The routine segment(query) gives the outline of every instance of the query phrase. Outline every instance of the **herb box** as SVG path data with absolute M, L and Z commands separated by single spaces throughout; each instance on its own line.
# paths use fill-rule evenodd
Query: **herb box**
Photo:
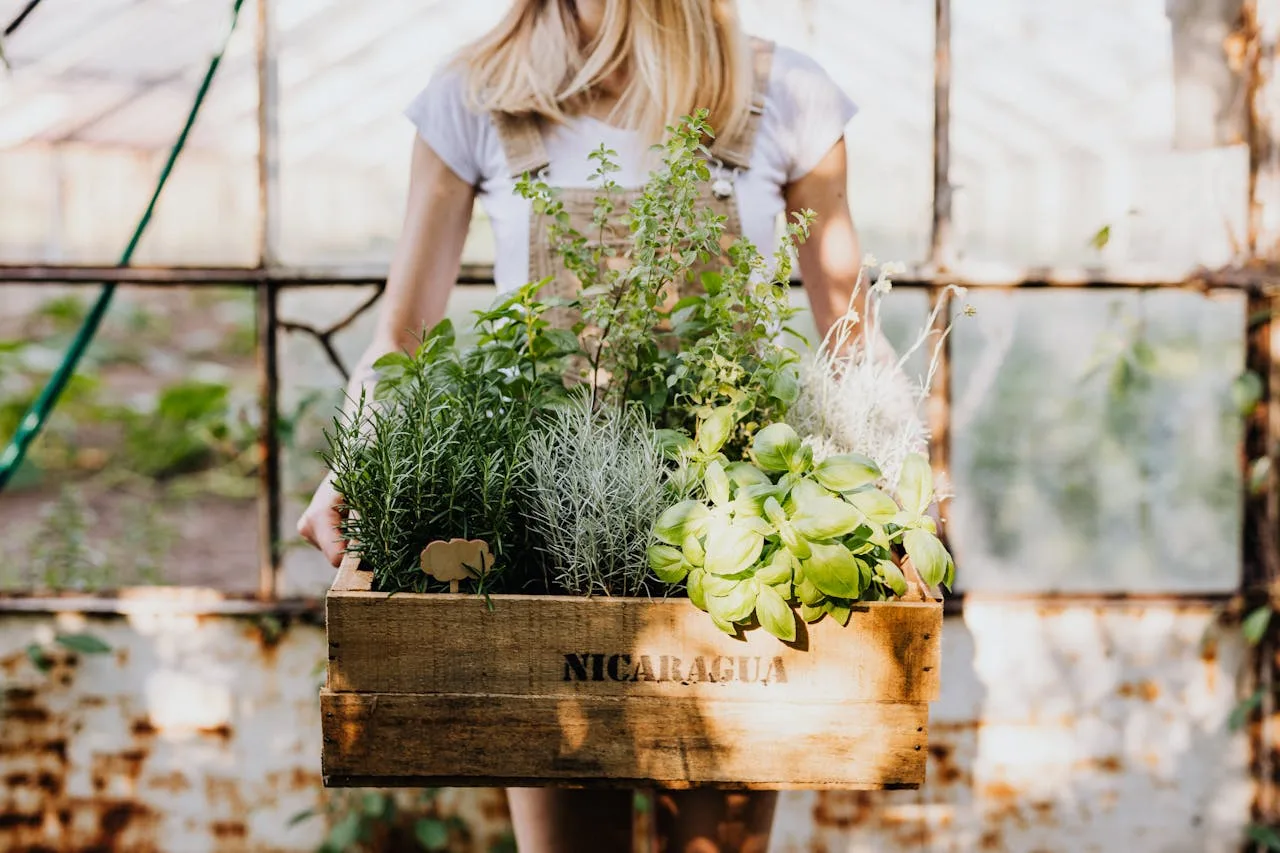
M 372 575 L 348 557 L 327 596 L 328 682 L 321 694 L 325 786 L 448 786 L 719 787 L 755 789 L 872 789 L 917 787 L 925 779 L 928 703 L 938 696 L 942 607 L 935 599 L 856 603 L 847 626 L 828 618 L 802 627 L 795 643 L 784 643 L 760 629 L 728 637 L 686 599 L 382 593 L 371 591 Z

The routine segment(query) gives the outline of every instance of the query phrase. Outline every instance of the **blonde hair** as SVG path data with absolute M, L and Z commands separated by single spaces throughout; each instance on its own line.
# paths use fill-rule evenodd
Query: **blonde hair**
M 605 14 L 592 42 L 584 44 L 574 0 L 518 0 L 498 26 L 462 51 L 455 61 L 465 72 L 469 104 L 474 110 L 536 115 L 558 124 L 582 110 L 609 77 L 620 70 L 627 80 L 610 115 L 609 122 L 640 131 L 652 142 L 661 138 L 665 126 L 700 107 L 710 110 L 709 123 L 719 136 L 740 130 L 749 113 L 752 81 L 750 49 L 737 18 L 734 0 L 602 0 Z

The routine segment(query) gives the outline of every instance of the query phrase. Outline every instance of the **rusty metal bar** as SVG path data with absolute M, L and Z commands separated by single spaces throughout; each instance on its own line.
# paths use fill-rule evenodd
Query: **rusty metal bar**
M 1254 465 L 1267 465 L 1266 474 L 1260 488 L 1246 488 L 1242 540 L 1242 582 L 1246 590 L 1264 589 L 1280 575 L 1280 499 L 1277 495 L 1276 459 L 1277 443 L 1276 430 L 1280 425 L 1280 377 L 1276 376 L 1272 341 L 1280 332 L 1274 319 L 1275 299 L 1261 294 L 1251 294 L 1247 301 L 1246 368 L 1262 379 L 1263 397 L 1246 419 L 1241 462 L 1245 486 L 1252 485 Z
M 933 138 L 933 205 L 931 232 L 930 265 L 935 272 L 949 269 L 952 259 L 951 249 L 952 217 L 952 187 L 950 183 L 950 103 L 951 81 L 951 0 L 935 0 L 934 111 Z
M 386 266 L 311 267 L 275 267 L 270 269 L 241 267 L 138 267 L 122 268 L 70 265 L 0 265 L 0 284 L 47 285 L 98 285 L 107 282 L 137 286 L 183 286 L 254 287 L 270 282 L 281 288 L 383 285 L 386 278 Z M 1280 288 L 1280 271 L 1251 266 L 1197 271 L 1187 276 L 1142 277 L 1115 270 L 1069 270 L 1013 269 L 991 276 L 966 275 L 956 271 L 935 273 L 921 267 L 894 279 L 894 287 L 926 287 L 955 284 L 976 289 L 994 290 L 1059 288 L 1130 289 L 1186 289 L 1198 291 L 1223 290 L 1259 291 Z M 493 285 L 493 266 L 486 264 L 465 264 L 460 270 L 458 285 Z
M 1253 464 L 1268 464 L 1262 488 L 1246 491 L 1243 539 L 1243 562 L 1247 607 L 1276 604 L 1280 581 L 1280 478 L 1276 477 L 1280 456 L 1280 367 L 1275 360 L 1280 343 L 1280 324 L 1276 321 L 1277 302 L 1273 289 L 1280 278 L 1280 124 L 1280 58 L 1280 0 L 1244 0 L 1240 27 L 1245 40 L 1246 137 L 1249 144 L 1247 266 L 1263 276 L 1263 292 L 1252 293 L 1248 303 L 1246 366 L 1262 379 L 1263 397 L 1247 420 L 1243 456 L 1247 485 Z M 1256 784 L 1252 818 L 1258 823 L 1272 827 L 1280 816 L 1272 734 L 1277 710 L 1274 686 L 1278 646 L 1275 631 L 1270 631 L 1254 651 L 1247 680 L 1261 689 L 1260 720 L 1249 728 L 1251 760 L 1250 769 Z
M 951 315 L 950 292 L 942 288 L 951 265 L 952 198 L 950 176 L 951 0 L 935 0 L 934 111 L 933 140 L 933 207 L 929 264 L 930 275 L 924 278 L 929 294 L 931 311 L 937 310 L 933 333 L 944 335 Z M 929 454 L 936 482 L 950 477 L 952 389 L 951 384 L 951 340 L 949 334 L 939 343 L 932 383 L 929 389 L 926 414 L 929 431 Z M 938 534 L 946 541 L 947 501 L 939 502 Z
M 323 596 L 294 596 L 265 601 L 256 595 L 190 587 L 107 590 L 90 594 L 10 591 L 0 592 L 0 613 L 62 613 L 127 614 L 141 612 L 185 613 L 218 615 L 292 614 L 321 616 L 323 612 Z M 1177 609 L 1193 608 L 1227 610 L 1239 605 L 1236 593 L 1214 592 L 1158 593 L 989 593 L 959 592 L 944 599 L 944 612 L 950 616 L 962 616 L 967 606 L 994 604 L 1059 607 L 1084 606 L 1105 608 L 1142 607 Z
M 255 594 L 229 593 L 217 590 L 192 587 L 140 588 L 136 587 L 92 593 L 0 593 L 0 614 L 15 613 L 51 614 L 55 613 L 104 614 L 128 614 L 145 613 L 208 615 L 279 615 L 296 616 L 322 621 L 324 605 L 323 597 L 295 597 L 265 601 Z
M 385 265 L 333 267 L 221 267 L 211 266 L 133 267 L 125 268 L 55 264 L 0 264 L 0 284 L 98 285 L 107 282 L 137 286 L 179 286 L 254 287 L 270 282 L 282 287 L 351 286 L 383 285 L 388 271 Z M 458 279 L 459 285 L 493 284 L 493 266 L 488 264 L 463 264 Z
M 1249 204 L 1247 243 L 1251 260 L 1270 268 L 1273 277 L 1280 276 L 1280 78 L 1280 58 L 1277 53 L 1280 36 L 1280 0 L 1245 0 L 1242 25 L 1246 38 L 1246 61 L 1247 137 L 1249 144 L 1248 200 Z
M 268 278 L 257 283 L 257 366 L 259 382 L 260 423 L 259 494 L 259 572 L 258 595 L 264 600 L 273 600 L 279 592 L 281 496 L 280 459 L 278 420 L 279 385 L 278 370 L 278 284 Z M 271 0 L 258 0 L 256 40 L 258 92 L 258 132 L 259 250 L 260 268 L 265 271 L 272 268 L 275 255 L 275 189 L 278 165 L 278 78 L 274 55 Z
M 258 594 L 265 600 L 273 599 L 278 593 L 278 575 L 280 560 L 281 485 L 278 419 L 279 384 L 278 373 L 278 293 L 276 285 L 268 283 L 257 289 L 257 363 L 261 420 L 259 439 L 259 575 Z

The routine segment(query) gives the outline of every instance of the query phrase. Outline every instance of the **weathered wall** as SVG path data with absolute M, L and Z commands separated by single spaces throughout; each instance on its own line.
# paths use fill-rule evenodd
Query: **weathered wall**
M 929 781 L 924 789 L 882 794 L 788 793 L 781 802 L 775 851 L 1013 851 L 1165 853 L 1238 850 L 1252 795 L 1245 739 L 1226 730 L 1243 652 L 1233 632 L 1218 633 L 1209 605 L 996 603 L 969 600 L 963 617 L 948 620 L 944 640 L 943 698 L 933 708 Z M 241 616 L 162 615 L 141 609 L 127 616 L 93 617 L 8 614 L 0 617 L 0 850 L 306 851 L 315 849 L 324 834 L 320 820 L 288 826 L 290 816 L 323 803 L 318 769 L 320 742 L 316 692 L 324 649 L 320 627 Z M 500 795 L 491 791 L 453 792 L 445 807 L 459 812 L 473 832 L 472 851 L 487 851 L 507 828 Z M 89 630 L 114 647 L 104 656 L 59 656 L 51 673 L 39 674 L 23 652 L 29 642 L 50 639 L 55 630 Z
M 143 609 L 126 616 L 92 617 L 6 614 L 0 617 L 0 850 L 113 851 L 180 853 L 207 851 L 306 851 L 317 849 L 325 832 L 322 818 L 289 825 L 291 817 L 304 810 L 324 808 L 320 774 L 319 664 L 325 657 L 323 630 L 312 625 L 286 625 L 273 618 L 160 614 Z M 487 851 L 504 829 L 505 807 L 495 791 L 455 795 L 447 805 L 475 829 L 475 851 Z M 89 631 L 113 647 L 110 654 L 81 656 L 53 652 L 54 668 L 43 675 L 27 659 L 26 645 L 51 639 L 54 631 Z
M 1243 655 L 1235 634 L 1218 632 L 1209 605 L 1121 604 L 986 603 L 970 599 L 962 619 L 948 619 L 943 640 L 943 694 L 932 710 L 929 780 L 922 790 L 876 794 L 836 793 L 787 795 L 774 850 L 855 853 L 875 851 L 1058 851 L 1062 853 L 1239 850 L 1251 798 L 1245 739 L 1228 731 L 1227 718 L 1235 703 L 1235 680 Z

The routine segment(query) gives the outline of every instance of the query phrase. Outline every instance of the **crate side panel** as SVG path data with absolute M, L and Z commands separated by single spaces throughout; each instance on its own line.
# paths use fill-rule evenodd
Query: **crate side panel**
M 686 600 L 586 599 L 527 596 L 494 596 L 490 605 L 476 597 L 439 595 L 388 596 L 355 593 L 328 597 L 331 690 L 374 693 L 483 693 L 582 696 L 647 696 L 844 701 L 919 702 L 937 698 L 942 608 L 936 603 L 876 603 L 856 607 L 847 627 L 828 619 L 804 627 L 797 643 L 785 644 L 757 628 L 738 638 L 727 637 Z
M 623 699 L 587 697 L 379 694 L 326 693 L 322 695 L 325 777 L 379 777 L 389 784 L 406 779 L 447 779 L 453 784 L 497 785 L 530 780 L 591 785 L 648 780 L 664 785 L 736 785 L 751 787 L 870 789 L 919 785 L 923 780 L 927 755 L 927 704 L 787 702 L 645 697 Z

